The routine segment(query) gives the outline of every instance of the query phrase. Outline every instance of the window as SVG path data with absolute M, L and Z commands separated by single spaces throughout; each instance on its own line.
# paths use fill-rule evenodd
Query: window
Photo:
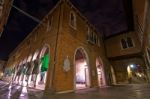
M 71 12 L 70 15 L 70 22 L 71 28 L 72 26 L 75 30 L 76 28 L 76 16 L 74 12 Z
M 100 39 L 98 39 L 98 45 L 100 48 L 101 43 L 100 45 Z
M 94 32 L 88 27 L 87 30 L 87 42 L 93 45 L 95 44 L 96 45 L 100 46 L 100 40 L 97 34 Z
M 98 46 L 98 36 L 96 36 L 96 43 Z
M 49 18 L 51 19 L 48 19 L 47 26 L 46 32 L 47 30 L 47 32 L 50 31 L 52 25 L 53 17 Z
M 133 43 L 131 38 L 129 37 L 128 36 L 127 41 L 128 47 L 133 47 Z
M 123 49 L 124 49 L 128 48 L 133 47 L 133 43 L 131 38 L 129 37 L 125 38 L 127 39 L 121 39 L 121 44 Z
M 87 40 L 90 40 L 90 29 L 91 28 L 87 27 Z
M 121 39 L 122 48 L 124 49 L 127 48 L 127 44 L 125 39 Z
M 96 35 L 94 35 L 94 42 L 96 45 Z

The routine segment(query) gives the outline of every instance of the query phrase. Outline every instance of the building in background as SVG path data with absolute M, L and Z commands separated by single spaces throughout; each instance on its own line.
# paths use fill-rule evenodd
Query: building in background
M 13 0 L 0 0 L 0 36 L 1 36 L 4 29 L 7 23 L 7 22 L 11 8 Z
M 105 41 L 106 51 L 108 57 L 110 62 L 114 69 L 117 83 L 128 83 L 128 80 L 132 78 L 132 79 L 132 83 L 140 83 L 147 82 L 147 76 L 145 68 L 145 63 L 142 55 L 141 44 L 138 37 L 136 32 L 132 31 L 132 32 L 123 33 L 118 35 L 112 36 L 114 37 L 109 38 Z M 132 69 L 132 77 L 131 76 L 131 75 L 129 76 L 128 68 L 130 68 L 131 71 Z
M 106 52 L 109 59 L 114 69 L 117 83 L 126 83 L 131 82 L 131 78 L 132 79 L 132 83 L 146 83 L 149 79 L 147 70 L 148 68 L 146 64 L 146 60 L 144 57 L 144 53 L 143 46 L 145 42 L 144 41 L 144 35 L 145 23 L 144 19 L 149 16 L 145 15 L 147 3 L 149 1 L 143 0 L 133 0 L 128 2 L 131 4 L 129 4 L 125 7 L 129 9 L 128 5 L 129 7 L 130 5 L 131 11 L 126 11 L 129 12 L 133 12 L 127 14 L 127 20 L 129 20 L 128 16 L 131 16 L 132 13 L 133 17 L 133 21 L 132 19 L 134 25 L 133 29 L 129 29 L 129 31 L 128 32 L 124 32 L 120 34 L 113 36 L 105 40 Z M 130 24 L 131 20 L 128 22 L 128 24 Z

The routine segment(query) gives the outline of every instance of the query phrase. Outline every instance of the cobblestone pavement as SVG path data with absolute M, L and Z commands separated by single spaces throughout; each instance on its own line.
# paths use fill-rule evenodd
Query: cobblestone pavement
M 74 93 L 58 94 L 44 94 L 43 91 L 32 89 L 27 89 L 26 87 L 22 87 L 20 86 L 14 85 L 7 83 L 5 83 L 1 81 L 0 84 L 0 99 L 150 99 L 150 85 L 148 84 L 137 84 L 123 85 L 119 85 L 108 87 L 96 89 L 94 89 L 80 90 Z

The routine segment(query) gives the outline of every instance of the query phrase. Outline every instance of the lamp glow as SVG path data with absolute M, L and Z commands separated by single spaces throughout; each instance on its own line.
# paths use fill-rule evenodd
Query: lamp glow
M 135 68 L 134 67 L 133 63 L 132 65 L 130 65 L 131 68 Z

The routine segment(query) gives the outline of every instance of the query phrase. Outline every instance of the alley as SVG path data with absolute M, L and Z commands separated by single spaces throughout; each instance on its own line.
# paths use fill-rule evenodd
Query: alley
M 19 86 L 11 84 L 5 83 L 1 81 L 0 84 L 0 99 L 150 99 L 150 85 L 148 84 L 139 84 L 121 85 L 113 86 L 102 88 L 94 89 L 80 90 L 74 93 L 58 94 L 44 94 L 44 92 L 39 90 L 31 89 L 24 87 Z

